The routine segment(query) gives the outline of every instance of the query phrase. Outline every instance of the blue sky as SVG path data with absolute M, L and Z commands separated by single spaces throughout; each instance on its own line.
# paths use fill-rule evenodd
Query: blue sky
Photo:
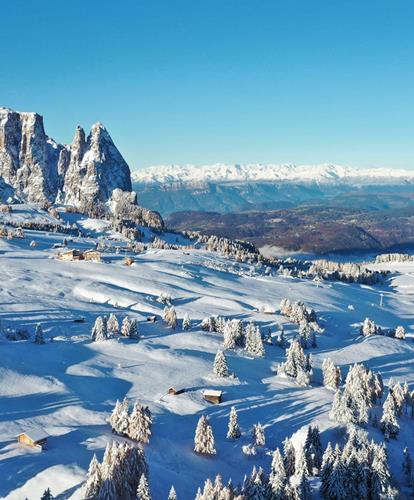
M 71 142 L 76 124 L 89 128 L 93 122 L 100 121 L 105 124 L 132 169 L 160 163 L 266 162 L 320 163 L 333 162 L 357 166 L 379 166 L 414 167 L 414 2 L 410 0 L 163 0 L 84 1 L 15 0 L 1 3 L 1 29 L 0 104 L 20 110 L 36 111 L 44 116 L 46 132 L 60 142 Z

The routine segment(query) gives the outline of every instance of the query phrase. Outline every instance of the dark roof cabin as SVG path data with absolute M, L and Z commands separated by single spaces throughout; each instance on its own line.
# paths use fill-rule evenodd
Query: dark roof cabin
M 170 387 L 168 390 L 168 394 L 177 395 L 185 392 L 185 389 L 179 389 L 175 387 Z

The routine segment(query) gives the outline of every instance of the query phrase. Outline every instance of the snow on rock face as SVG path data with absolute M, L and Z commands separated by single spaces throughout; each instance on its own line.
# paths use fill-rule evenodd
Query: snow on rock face
M 77 128 L 72 146 L 58 144 L 46 135 L 43 124 L 43 118 L 36 113 L 18 112 L 0 107 L 0 175 L 6 183 L 13 187 L 18 195 L 30 202 L 61 201 L 78 206 L 83 198 L 106 202 L 111 196 L 114 189 L 120 189 L 131 192 L 131 183 L 129 167 L 116 147 L 104 126 L 100 124 L 94 125 L 87 139 L 82 128 Z

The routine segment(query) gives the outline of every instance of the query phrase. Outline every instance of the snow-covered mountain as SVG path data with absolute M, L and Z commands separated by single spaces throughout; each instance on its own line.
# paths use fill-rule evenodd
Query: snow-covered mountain
M 78 126 L 72 145 L 62 145 L 46 135 L 42 116 L 36 113 L 18 112 L 5 108 L 0 108 L 0 177 L 15 190 L 16 195 L 30 202 L 59 201 L 67 204 L 78 205 L 85 199 L 105 202 L 109 200 L 114 190 L 131 191 L 130 169 L 113 142 L 105 127 L 101 123 L 94 124 L 87 138 L 84 130 Z
M 155 166 L 132 172 L 133 182 L 145 184 L 163 184 L 167 185 L 182 184 L 196 184 L 212 182 L 216 183 L 229 182 L 304 182 L 335 183 L 346 182 L 377 183 L 406 180 L 414 181 L 414 170 L 409 170 L 385 168 L 378 168 L 360 169 L 331 164 L 311 165 L 304 165 L 284 164 L 280 165 L 270 164 L 252 164 L 238 165 L 214 164 L 201 166 L 187 165 L 177 165 Z
M 327 199 L 352 193 L 369 197 L 373 191 L 404 192 L 413 190 L 414 171 L 382 168 L 360 169 L 328 164 L 320 165 L 232 165 L 217 164 L 197 167 L 192 165 L 182 166 L 175 165 L 152 167 L 132 173 L 133 187 L 138 193 L 142 204 L 160 212 L 165 216 L 178 211 L 211 211 L 223 213 L 251 210 L 264 210 L 296 207 L 304 203 L 319 201 L 325 203 Z

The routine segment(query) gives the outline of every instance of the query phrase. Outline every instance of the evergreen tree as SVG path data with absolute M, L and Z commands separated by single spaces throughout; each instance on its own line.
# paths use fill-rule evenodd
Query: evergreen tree
M 177 500 L 177 496 L 176 491 L 174 487 L 175 486 L 171 486 L 171 488 L 169 492 L 168 499 L 166 500 Z
M 121 329 L 121 335 L 125 337 L 130 337 L 130 333 L 131 323 L 130 319 L 127 315 L 123 320 L 122 322 Z
M 148 443 L 151 435 L 152 418 L 151 413 L 148 407 L 143 407 L 137 400 L 135 403 L 129 419 L 128 436 L 132 439 L 136 441 L 144 444 Z
M 378 498 L 383 498 L 383 495 L 387 495 L 390 489 L 390 482 L 391 476 L 388 468 L 385 445 L 381 444 L 376 446 L 373 455 L 372 463 L 371 468 L 371 498 L 375 499 Z
M 298 477 L 295 484 L 294 489 L 295 499 L 300 500 L 307 500 L 310 498 L 311 492 L 310 485 L 305 473 L 303 471 Z
M 402 340 L 404 340 L 406 335 L 406 334 L 405 330 L 403 326 L 397 326 L 397 327 L 395 330 L 395 338 Z
M 252 321 L 250 322 L 249 322 L 246 328 L 245 339 L 245 349 L 247 353 L 252 355 L 256 355 L 256 329 L 255 325 L 253 321 Z
M 252 436 L 253 446 L 264 446 L 265 444 L 265 437 L 264 430 L 263 426 L 259 423 L 253 425 L 252 432 Z
M 341 382 L 341 372 L 339 367 L 336 367 L 329 357 L 323 360 L 322 368 L 323 376 L 323 382 L 324 386 L 334 390 L 337 390 Z
M 333 463 L 331 474 L 328 481 L 328 486 L 326 496 L 329 500 L 348 500 L 348 496 L 346 491 L 345 480 L 345 470 L 340 457 L 336 457 L 334 464 Z
M 292 441 L 288 438 L 286 438 L 283 443 L 284 452 L 283 453 L 283 457 L 284 465 L 287 477 L 289 477 L 295 474 L 295 466 L 296 456 L 294 447 Z
M 148 482 L 146 476 L 142 474 L 139 481 L 139 486 L 138 484 L 136 499 L 139 500 L 151 500 L 151 496 L 150 494 Z
M 237 346 L 238 333 L 234 323 L 230 321 L 227 321 L 224 327 L 223 336 L 223 347 L 226 349 L 235 349 Z
M 191 327 L 191 322 L 190 317 L 188 313 L 185 313 L 183 320 L 182 327 L 184 331 L 188 331 Z
M 171 329 L 176 329 L 177 325 L 177 314 L 175 308 L 172 306 L 164 308 L 164 312 L 163 319 L 165 323 L 167 323 L 168 327 L 173 328 Z
M 227 363 L 227 359 L 223 351 L 219 350 L 216 355 L 214 361 L 213 371 L 216 376 L 219 377 L 228 377 L 229 375 L 228 367 Z
M 194 450 L 196 453 L 207 454 L 216 454 L 214 439 L 212 428 L 207 419 L 203 414 L 199 420 L 197 426 L 195 434 L 194 443 L 195 443 Z
M 241 433 L 240 428 L 238 424 L 238 418 L 236 409 L 233 405 L 231 408 L 229 419 L 228 427 L 227 438 L 232 439 L 237 439 L 241 437 Z
M 130 322 L 129 335 L 130 338 L 133 339 L 139 339 L 138 322 L 134 317 Z
M 102 341 L 106 340 L 108 336 L 107 333 L 107 324 L 106 317 L 98 316 L 95 321 L 94 327 L 93 327 L 91 336 L 93 341 Z
M 119 324 L 115 314 L 111 313 L 108 320 L 107 326 L 108 328 L 108 332 L 112 335 L 117 335 L 119 332 Z
M 326 498 L 328 495 L 329 483 L 332 472 L 333 467 L 336 457 L 335 453 L 330 442 L 329 442 L 327 446 L 323 455 L 321 470 L 320 476 L 321 478 L 321 486 L 320 491 L 322 496 Z
M 113 480 L 109 478 L 103 481 L 98 495 L 97 500 L 116 500 L 117 498 L 117 494 L 115 485 Z
M 383 413 L 382 417 L 380 421 L 380 425 L 381 429 L 384 434 L 386 440 L 391 438 L 395 439 L 399 432 L 399 425 L 397 419 L 396 407 L 392 393 L 390 392 L 387 397 L 384 403 L 383 408 Z
M 83 499 L 92 499 L 91 500 L 96 498 L 99 492 L 100 488 L 102 484 L 101 467 L 97 459 L 96 454 L 94 454 L 89 466 L 87 474 L 87 478 L 84 489 L 84 494 Z
M 35 338 L 34 342 L 37 344 L 45 344 L 45 340 L 44 338 L 42 326 L 39 322 L 36 326 L 35 333 Z
M 42 495 L 41 500 L 52 500 L 53 498 L 50 488 L 47 488 Z
M 296 452 L 295 459 L 295 475 L 300 476 L 304 474 L 304 475 L 308 476 L 309 474 L 304 448 L 302 447 Z
M 272 462 L 271 467 L 271 471 L 269 477 L 269 494 L 270 500 L 285 500 L 285 489 L 287 481 L 286 473 L 282 457 L 280 451 L 277 447 L 273 454 Z
M 406 477 L 407 480 L 407 484 L 412 485 L 413 477 L 413 465 L 409 450 L 406 446 L 403 451 L 403 459 L 402 468 L 403 472 Z

